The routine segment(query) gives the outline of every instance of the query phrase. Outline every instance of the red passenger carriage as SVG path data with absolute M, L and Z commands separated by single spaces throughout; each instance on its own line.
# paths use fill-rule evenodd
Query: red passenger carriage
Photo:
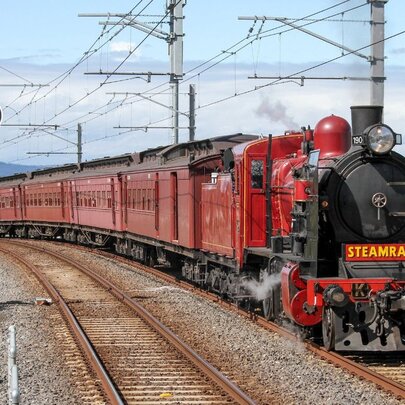
M 121 238 L 117 243 L 117 250 L 121 253 L 129 254 L 139 259 L 163 262 L 172 261 L 178 261 L 177 253 L 194 258 L 199 256 L 197 249 L 201 249 L 201 184 L 209 180 L 212 172 L 218 169 L 221 164 L 221 151 L 234 145 L 255 137 L 238 134 L 235 135 L 154 149 L 140 153 L 138 164 L 134 165 L 119 174 L 122 182 L 124 206 L 123 217 L 123 229 L 127 238 Z M 150 249 L 151 243 L 156 249 Z
M 281 321 L 287 318 L 311 334 L 322 328 L 323 342 L 328 349 L 347 350 L 405 350 L 405 225 L 404 200 L 405 158 L 391 150 L 400 141 L 399 136 L 381 122 L 382 110 L 376 107 L 353 108 L 353 134 L 344 118 L 333 116 L 321 120 L 315 128 L 262 139 L 241 134 L 152 149 L 137 154 L 106 158 L 71 166 L 48 169 L 0 179 L 0 235 L 58 238 L 90 245 L 114 247 L 117 252 L 151 264 L 170 264 L 181 269 L 185 278 L 242 304 L 262 304 L 264 315 L 269 319 Z
M 2 186 L 0 189 L 0 221 L 10 221 L 11 223 L 17 221 L 21 221 L 23 217 L 23 209 L 21 188 L 20 186 L 26 177 L 26 174 L 20 174 L 18 175 L 10 176 L 3 178 Z M 0 227 L 1 230 L 1 224 Z

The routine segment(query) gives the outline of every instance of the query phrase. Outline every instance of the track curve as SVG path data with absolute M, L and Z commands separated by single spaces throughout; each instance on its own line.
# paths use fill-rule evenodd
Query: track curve
M 89 361 L 98 368 L 96 372 L 102 383 L 110 402 L 114 404 L 129 403 L 160 403 L 163 395 L 168 402 L 172 400 L 178 403 L 230 403 L 253 404 L 254 402 L 229 380 L 199 356 L 156 319 L 122 291 L 118 290 L 113 284 L 66 256 L 12 241 L 7 241 L 0 250 L 14 256 L 14 260 L 34 271 L 39 279 L 50 278 L 44 285 L 55 301 L 62 307 L 72 329 L 77 329 L 77 323 L 81 324 L 82 331 L 77 332 L 77 339 L 81 341 Z M 18 250 L 32 251 L 28 255 L 29 261 L 34 261 L 35 265 L 22 258 L 21 252 L 11 252 L 5 245 L 18 247 Z M 134 318 L 132 310 L 139 316 Z M 103 288 L 98 287 L 99 283 L 103 284 Z M 70 276 L 76 272 L 76 276 Z

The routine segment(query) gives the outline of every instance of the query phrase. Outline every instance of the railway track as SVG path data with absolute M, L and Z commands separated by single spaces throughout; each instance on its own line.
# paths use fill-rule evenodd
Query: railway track
M 246 395 L 232 382 L 203 359 L 142 307 L 108 281 L 80 264 L 63 255 L 40 248 L 13 241 L 0 242 L 0 251 L 12 257 L 14 261 L 34 272 L 61 310 L 97 377 L 98 383 L 102 386 L 108 401 L 113 404 L 130 404 L 134 403 L 151 404 L 161 403 L 162 399 L 169 402 L 189 404 L 227 404 L 231 403 L 254 404 L 253 400 Z
M 377 374 L 381 374 L 393 381 L 396 382 L 405 388 L 405 355 L 396 353 L 364 353 L 352 354 L 348 353 L 345 357 L 357 363 L 359 363 L 367 367 Z
M 370 353 L 353 355 L 352 353 L 341 354 L 334 352 L 329 352 L 322 347 L 310 341 L 302 342 L 309 351 L 363 379 L 370 381 L 377 385 L 381 388 L 392 393 L 401 399 L 405 399 L 405 356 L 397 353 L 389 354 L 384 354 L 378 353 L 370 356 Z M 228 309 L 232 310 L 256 323 L 264 328 L 281 335 L 293 341 L 300 340 L 301 338 L 289 330 L 279 325 L 269 321 L 255 313 L 249 312 L 228 301 L 223 300 L 215 294 L 198 288 L 169 274 L 149 267 L 106 251 L 92 250 L 92 252 L 104 257 L 122 262 L 136 269 L 152 274 L 160 279 L 193 292 L 193 293 L 209 299 Z M 89 248 L 83 247 L 79 248 L 86 250 Z

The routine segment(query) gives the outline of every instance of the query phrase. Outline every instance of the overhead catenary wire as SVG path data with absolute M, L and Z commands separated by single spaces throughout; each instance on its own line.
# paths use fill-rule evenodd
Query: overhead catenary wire
M 206 61 L 189 70 L 189 71 L 185 73 L 185 76 L 214 60 L 220 56 L 225 54 L 226 55 L 217 62 L 213 64 L 207 69 L 202 70 L 197 74 L 203 74 L 209 69 L 211 69 L 217 65 L 228 59 L 231 55 L 226 53 L 231 52 L 232 49 L 248 39 L 249 37 L 244 38 L 225 50 Z M 354 0 L 345 0 L 338 3 L 313 13 L 307 15 L 301 18 L 295 19 L 294 22 L 298 22 L 316 15 L 320 14 L 344 4 Z M 312 21 L 307 24 L 303 25 L 303 26 L 311 24 L 322 21 L 328 18 L 331 18 L 340 14 L 341 12 L 313 21 Z M 280 25 L 270 29 L 272 30 L 263 31 L 260 38 L 266 33 L 272 31 L 276 30 L 279 28 L 285 28 L 284 25 Z M 139 6 L 139 2 L 130 12 L 123 16 L 121 20 L 132 13 L 135 7 Z M 195 75 L 185 79 L 183 82 L 191 80 L 195 77 Z M 282 32 L 287 32 L 295 29 L 293 28 L 287 28 Z M 364 5 L 364 4 L 345 11 L 346 12 L 353 10 Z M 257 37 L 245 45 L 247 46 L 259 38 Z M 245 47 L 241 47 L 234 52 L 239 52 Z M 99 40 L 97 39 L 95 40 L 92 46 Z M 126 27 L 122 27 L 123 30 Z
M 254 34 L 247 44 L 244 45 L 234 51 L 231 50 L 251 37 L 247 36 L 213 57 L 193 68 L 184 73 L 184 77 L 190 74 L 190 73 L 212 61 L 222 55 L 222 59 L 195 74 L 184 79 L 182 83 L 189 81 L 211 69 L 242 50 L 256 41 L 262 39 L 262 36 Z M 300 18 L 293 21 L 297 22 L 304 20 L 310 17 L 324 12 L 353 0 L 346 0 L 334 5 Z M 299 27 L 303 27 L 318 22 L 324 21 L 327 19 L 341 14 L 343 12 L 338 12 L 320 19 L 316 19 Z M 295 28 L 288 28 L 286 29 L 284 25 L 279 25 L 269 30 L 262 32 L 265 33 L 276 30 L 283 27 L 284 29 L 281 33 L 287 32 L 295 30 Z M 366 5 L 365 3 L 346 10 L 344 12 L 350 12 Z M 153 88 L 156 89 L 169 84 L 167 81 Z M 281 32 L 277 32 L 271 35 L 279 35 Z
M 259 36 L 252 38 L 246 37 L 239 41 L 227 50 L 220 53 L 186 72 L 185 75 L 187 75 L 201 67 L 216 59 L 220 56 L 222 56 L 221 60 L 205 68 L 194 75 L 186 78 L 185 81 L 190 80 L 197 76 L 200 77 L 200 75 L 222 62 L 232 55 L 242 50 L 246 46 L 251 45 L 253 41 L 267 37 L 271 35 L 279 35 L 286 32 L 294 30 L 294 28 L 285 29 L 281 32 L 274 32 L 267 36 L 270 32 L 285 26 L 281 25 L 270 30 L 264 31 Z M 261 88 L 276 84 L 285 83 L 285 81 L 275 80 L 275 81 L 262 86 L 258 86 L 253 89 L 235 94 L 201 106 L 197 109 L 205 108 L 245 94 L 255 91 L 260 90 Z M 323 62 L 319 64 L 292 74 L 286 78 L 314 69 L 335 60 L 340 59 L 340 57 L 327 61 Z M 310 15 L 311 16 L 320 13 L 348 2 L 352 0 L 347 0 Z M 249 38 L 249 42 L 243 46 L 229 54 L 226 54 L 238 44 L 245 42 L 247 38 Z M 323 21 L 327 21 L 331 16 L 320 19 L 312 19 L 307 25 Z M 352 10 L 362 7 L 367 4 L 363 4 L 344 11 L 345 13 Z M 118 101 L 116 101 L 117 104 L 111 111 L 124 105 Z M 308 20 L 309 17 L 304 17 L 302 19 L 298 19 L 295 21 L 305 21 L 305 18 Z M 168 83 L 164 83 L 154 88 L 159 88 L 164 86 Z M 111 105 L 111 101 L 98 108 L 102 108 L 107 105 Z M 170 117 L 159 120 L 155 123 L 170 119 Z M 370 44 L 358 49 L 358 50 L 368 48 Z M 333 15 L 334 16 L 339 15 L 343 12 L 341 10 L 340 12 Z M 341 57 L 352 54 L 349 52 L 344 55 L 341 55 Z M 117 136 L 120 134 L 116 134 L 107 137 Z M 98 140 L 106 139 L 106 137 L 103 137 Z M 88 120 L 98 119 L 95 117 Z M 130 131 L 120 132 L 122 134 Z M 387 40 L 393 36 L 385 38 Z M 96 142 L 97 140 L 92 140 L 91 142 Z M 106 112 L 104 115 L 110 112 Z M 91 116 L 91 113 L 87 114 Z M 149 124 L 153 125 L 154 123 Z
M 76 63 L 64 72 L 59 75 L 47 83 L 48 86 L 55 82 L 58 82 L 52 88 L 37 100 L 33 100 L 24 106 L 16 113 L 12 116 L 7 118 L 6 122 L 18 115 L 34 102 L 37 102 L 45 98 L 55 90 L 75 69 L 105 46 L 110 43 L 111 40 L 118 35 L 121 31 L 125 29 L 125 26 L 119 28 L 117 32 L 110 38 L 109 38 L 102 44 L 97 48 L 93 49 L 100 39 L 114 30 L 125 17 L 122 17 L 117 23 L 107 30 L 104 27 L 101 33 L 93 42 L 87 50 L 83 54 Z M 138 3 L 124 16 L 132 15 L 133 11 L 145 0 L 139 0 Z M 143 10 L 151 4 L 155 0 L 150 0 L 146 7 Z M 8 108 L 9 106 L 8 104 L 4 109 Z M 28 96 L 31 93 L 27 93 Z M 14 102 L 18 100 L 14 100 Z
M 5 71 L 29 84 L 29 85 L 33 85 L 33 82 L 10 70 L 2 66 L 0 66 L 0 69 Z
M 237 42 L 230 47 L 206 61 L 200 64 L 186 72 L 185 76 L 214 60 L 220 56 L 224 56 L 220 60 L 199 72 L 198 75 L 200 75 L 211 69 L 229 58 L 234 53 L 228 53 L 234 48 L 248 39 L 250 35 Z M 304 19 L 312 17 L 354 0 L 345 0 L 338 3 L 313 13 L 307 15 L 299 19 L 295 19 L 294 22 L 298 22 Z M 90 92 L 85 96 L 81 98 L 78 102 L 71 105 L 59 114 L 55 115 L 57 117 L 79 103 L 99 89 L 102 85 L 99 86 L 99 87 Z M 60 75 L 50 83 L 62 77 L 63 77 L 63 81 L 83 60 L 79 60 L 71 69 L 67 70 L 64 74 Z M 259 38 L 258 35 L 243 46 L 233 52 L 239 52 L 247 46 Z M 311 21 L 303 26 L 318 22 L 328 18 L 331 18 L 340 14 L 341 12 L 325 17 L 314 22 Z M 129 13 L 123 14 L 121 20 L 118 21 L 117 24 L 132 13 L 133 11 L 142 1 L 140 1 Z M 262 32 L 261 36 L 270 31 L 278 30 L 277 29 L 286 27 L 283 25 L 279 25 L 269 30 Z M 97 42 L 103 34 L 103 32 L 93 43 L 87 52 L 82 55 L 84 56 L 90 52 L 92 48 Z M 194 75 L 186 78 L 183 82 L 189 81 L 196 77 L 196 75 Z M 36 101 L 38 101 L 50 94 L 55 89 L 51 89 L 49 92 Z M 282 32 L 287 32 L 293 30 L 295 28 L 287 28 Z M 345 11 L 347 12 L 364 5 L 364 4 Z M 33 102 L 33 99 L 29 104 L 19 111 L 16 115 Z M 117 32 L 120 32 L 126 27 L 124 26 Z M 158 88 L 166 84 L 162 84 L 157 87 Z M 109 42 L 112 38 L 107 41 L 104 44 Z M 149 2 L 148 4 L 143 10 L 150 4 Z M 138 15 L 139 15 L 143 12 L 141 11 Z M 108 81 L 109 77 L 105 79 Z M 48 120 L 43 122 L 50 122 Z M 95 51 L 101 49 L 101 47 Z M 66 74 L 66 77 L 62 76 Z M 279 33 L 273 34 L 278 35 Z M 57 85 L 61 83 L 60 81 Z M 8 120 L 12 118 L 11 116 Z
M 285 76 L 284 78 L 277 79 L 273 81 L 260 86 L 256 86 L 253 88 L 215 101 L 196 107 L 196 110 L 200 110 L 223 102 L 238 97 L 257 91 L 270 86 L 284 84 L 286 79 L 290 82 L 294 82 L 288 79 L 293 77 L 307 72 L 316 69 L 320 67 L 334 62 L 347 56 L 351 54 L 365 49 L 373 45 L 378 43 L 387 41 L 394 38 L 405 34 L 405 30 L 389 36 L 380 41 L 365 45 L 345 54 L 332 58 L 326 61 L 321 62 L 312 66 L 295 72 Z M 148 125 L 153 125 L 162 122 L 171 118 L 172 117 L 168 117 L 155 121 Z M 94 140 L 92 142 L 99 140 L 106 139 L 105 137 Z M 127 131 L 119 133 L 121 134 L 126 133 L 131 131 Z
M 82 97 L 74 102 L 64 109 L 55 114 L 52 118 L 54 118 L 62 114 L 71 108 L 78 104 L 86 98 L 100 89 L 103 85 L 107 84 L 108 80 L 132 55 L 143 43 L 163 21 L 168 16 L 169 12 L 167 12 L 162 18 L 148 34 L 144 37 L 142 41 L 140 41 L 138 45 L 129 51 L 129 53 L 126 58 L 119 63 L 115 68 L 111 74 L 107 75 L 106 79 L 97 87 L 92 90 Z M 151 0 L 142 10 L 141 12 L 150 4 L 151 4 L 153 0 Z M 44 124 L 50 121 L 51 117 L 50 119 L 43 121 Z M 36 131 L 31 131 L 27 133 L 27 135 L 31 134 Z M 102 109 L 105 105 L 101 107 Z M 100 114 L 103 115 L 105 114 Z
M 241 92 L 235 95 L 228 96 L 218 100 L 201 106 L 200 109 L 215 105 L 230 99 L 237 97 L 254 92 L 263 88 L 278 84 L 285 80 L 295 76 L 300 75 L 307 72 L 318 68 L 350 55 L 354 53 L 365 49 L 371 46 L 405 34 L 405 30 L 392 35 L 385 38 L 383 40 L 374 42 L 356 49 L 323 62 L 321 62 L 310 67 L 300 70 L 289 75 L 284 76 L 283 78 L 279 78 L 269 83 L 259 86 L 255 86 L 255 88 Z
M 81 102 L 88 97 L 97 91 L 106 83 L 107 83 L 111 75 L 109 75 L 100 85 L 84 95 L 73 103 L 69 104 L 69 106 L 55 114 L 53 117 L 43 121 L 43 124 L 48 123 L 51 119 L 55 118 L 64 113 Z M 132 50 L 129 54 L 115 69 L 115 71 L 119 69 L 122 65 L 137 49 L 144 42 L 148 36 L 148 34 L 139 45 L 138 43 L 138 47 Z M 77 62 L 72 69 L 67 70 L 69 73 L 61 80 L 65 80 L 70 74 L 73 68 L 75 68 L 78 64 Z M 55 87 L 44 96 L 39 99 L 43 98 L 50 94 L 50 92 L 56 90 L 60 82 Z M 144 11 L 154 0 L 150 0 L 144 8 L 140 12 Z M 26 136 L 35 131 L 35 130 L 31 131 L 26 131 L 25 134 Z M 29 102 L 24 108 L 28 107 L 28 106 L 32 105 L 32 102 Z M 131 9 L 131 12 L 127 14 L 132 13 L 133 9 Z M 139 4 L 143 1 L 141 0 L 138 4 Z M 20 137 L 23 138 L 24 134 Z M 109 40 L 105 42 L 106 44 Z

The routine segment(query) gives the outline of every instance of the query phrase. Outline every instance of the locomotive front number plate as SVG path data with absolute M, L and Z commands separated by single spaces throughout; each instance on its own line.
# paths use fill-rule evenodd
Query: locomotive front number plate
M 346 261 L 405 261 L 405 244 L 347 244 L 343 246 L 343 259 Z
M 360 145 L 364 145 L 365 143 L 365 141 L 363 136 L 359 135 L 360 136 L 353 136 L 352 139 L 352 145 L 356 145 L 356 146 Z

